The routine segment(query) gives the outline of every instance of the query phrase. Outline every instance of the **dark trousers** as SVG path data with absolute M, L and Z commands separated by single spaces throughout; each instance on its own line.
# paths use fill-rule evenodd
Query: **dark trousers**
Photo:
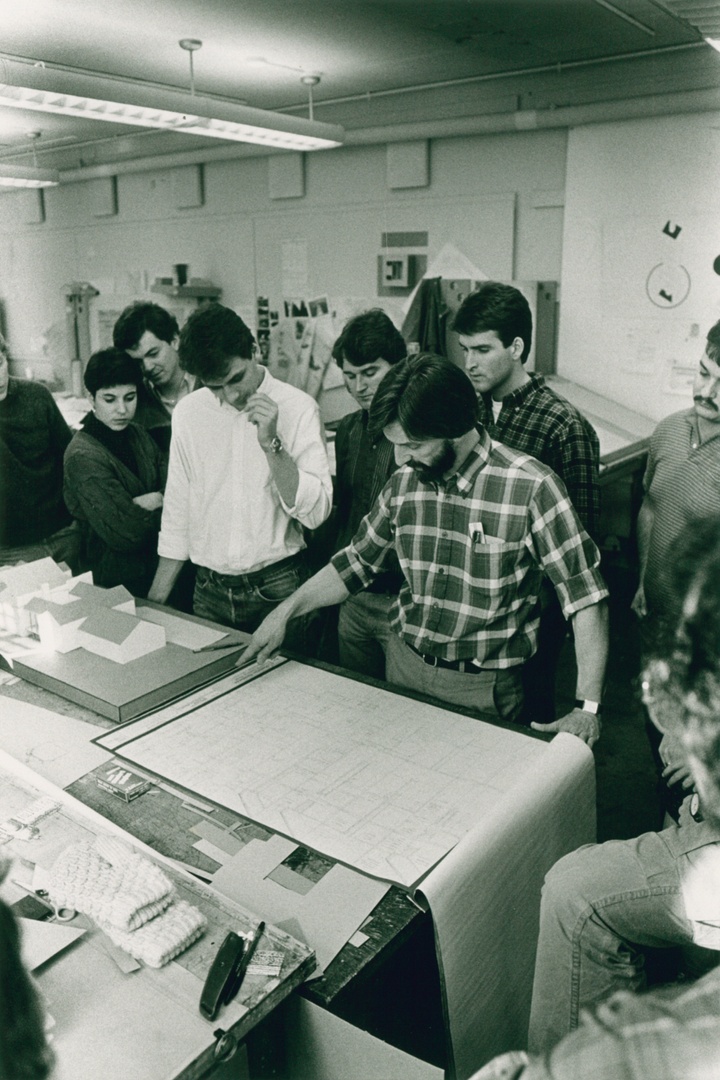
M 528 726 L 531 722 L 550 723 L 556 719 L 556 676 L 560 656 L 568 631 L 568 624 L 564 617 L 560 604 L 554 591 L 547 593 L 546 602 L 542 610 L 540 621 L 537 652 L 523 665 L 524 710 L 523 720 Z

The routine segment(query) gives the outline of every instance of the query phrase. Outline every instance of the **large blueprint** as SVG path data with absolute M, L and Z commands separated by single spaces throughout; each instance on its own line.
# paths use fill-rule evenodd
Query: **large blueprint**
M 491 811 L 498 801 L 542 767 L 550 745 L 521 731 L 504 729 L 310 666 L 288 661 L 252 679 L 243 671 L 164 710 L 109 732 L 97 741 L 125 760 L 366 873 L 410 888 Z

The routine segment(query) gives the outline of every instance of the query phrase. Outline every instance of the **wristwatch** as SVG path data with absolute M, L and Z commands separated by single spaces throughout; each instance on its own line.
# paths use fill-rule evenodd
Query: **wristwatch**
M 697 822 L 701 822 L 705 820 L 701 810 L 699 794 L 697 792 L 693 792 L 690 802 L 689 808 L 690 816 Z
M 283 444 L 280 438 L 276 435 L 272 440 L 269 446 L 270 451 L 274 454 L 278 454 L 284 449 Z
M 586 699 L 581 699 L 577 698 L 574 703 L 574 708 L 590 713 L 597 716 L 601 715 L 603 710 L 602 706 L 599 702 Z

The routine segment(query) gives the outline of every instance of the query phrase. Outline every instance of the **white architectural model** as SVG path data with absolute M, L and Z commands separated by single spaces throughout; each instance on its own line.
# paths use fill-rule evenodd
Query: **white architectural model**
M 36 626 L 32 613 L 25 610 L 27 603 L 34 595 L 48 595 L 51 590 L 61 586 L 69 580 L 68 575 L 49 557 L 28 563 L 0 568 L 0 630 L 23 636 L 32 633 Z
M 134 597 L 122 586 L 105 590 L 93 584 L 91 573 L 69 579 L 50 558 L 10 569 L 25 571 L 14 584 L 7 584 L 4 591 L 0 586 L 0 609 L 2 616 L 10 625 L 0 626 L 18 633 L 16 626 L 27 626 L 26 633 L 36 628 L 44 649 L 65 653 L 81 648 L 118 663 L 124 664 L 162 648 L 166 643 L 165 627 L 136 617 Z M 13 587 L 12 601 L 3 602 L 6 590 Z

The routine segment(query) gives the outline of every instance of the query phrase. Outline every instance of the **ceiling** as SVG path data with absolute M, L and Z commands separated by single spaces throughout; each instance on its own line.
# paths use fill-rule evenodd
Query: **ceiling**
M 702 41 L 697 14 L 720 18 L 720 0 L 465 0 L 115 0 L 3 0 L 0 13 L 0 80 L 20 85 L 24 60 L 98 76 L 97 97 L 102 97 L 102 76 L 147 83 L 150 104 L 153 84 L 189 90 L 189 57 L 178 45 L 179 38 L 196 37 L 204 42 L 194 57 L 196 93 L 244 102 L 254 107 L 308 115 L 308 90 L 301 77 L 318 74 L 321 83 L 314 89 L 315 119 L 344 125 L 349 133 L 396 124 L 524 109 L 551 109 L 570 105 L 719 87 L 720 55 Z M 38 164 L 67 170 L 217 145 L 216 140 L 0 107 L 0 161 L 32 164 L 28 132 L 40 129 Z

